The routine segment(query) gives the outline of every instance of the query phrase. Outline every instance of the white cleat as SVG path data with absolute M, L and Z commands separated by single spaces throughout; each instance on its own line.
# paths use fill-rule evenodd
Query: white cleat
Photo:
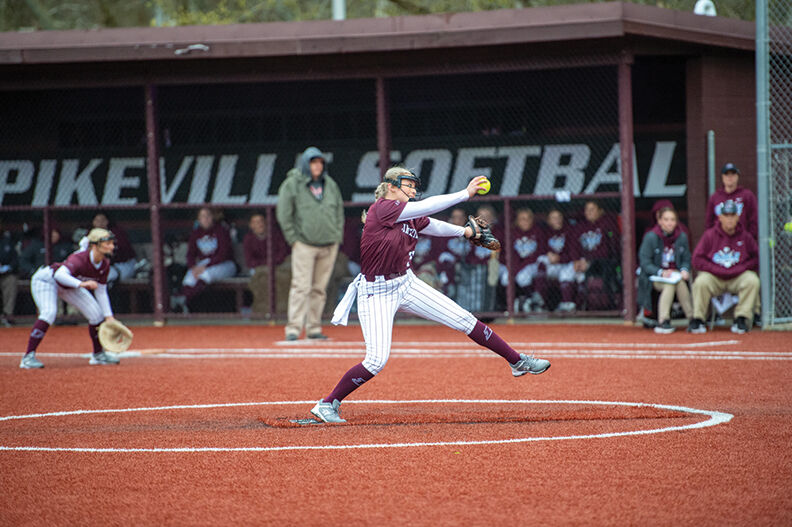
M 321 421 L 327 423 L 343 423 L 347 421 L 341 418 L 340 417 L 339 412 L 340 402 L 336 399 L 331 403 L 320 400 L 311 411 L 314 416 Z
M 534 358 L 533 356 L 529 356 L 525 354 L 520 354 L 521 360 L 514 364 L 510 364 L 512 371 L 513 377 L 519 377 L 528 373 L 536 375 L 540 374 L 547 370 L 550 366 L 550 362 L 546 360 Z
M 114 355 L 104 351 L 92 355 L 89 362 L 90 365 L 116 365 L 120 363 L 120 360 Z
M 25 369 L 39 369 L 44 367 L 44 364 L 35 357 L 35 352 L 31 352 L 25 354 L 21 360 L 20 364 L 20 368 Z

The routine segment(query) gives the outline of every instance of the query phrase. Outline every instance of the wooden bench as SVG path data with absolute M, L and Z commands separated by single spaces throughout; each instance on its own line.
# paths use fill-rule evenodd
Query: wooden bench
M 153 313 L 153 286 L 151 278 L 134 278 L 116 283 L 110 292 L 111 296 L 128 296 L 128 300 L 121 305 L 113 304 L 113 309 L 123 313 Z M 207 291 L 224 291 L 233 293 L 234 299 L 233 307 L 236 313 L 242 312 L 245 302 L 245 294 L 249 289 L 249 276 L 240 276 L 221 280 L 210 285 Z M 17 315 L 34 315 L 36 310 L 30 292 L 30 279 L 20 279 L 17 284 Z

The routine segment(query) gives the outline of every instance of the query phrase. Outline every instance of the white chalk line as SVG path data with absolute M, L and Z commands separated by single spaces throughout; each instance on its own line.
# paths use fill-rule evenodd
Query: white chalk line
M 668 359 L 679 360 L 690 359 L 713 360 L 792 360 L 792 352 L 768 352 L 741 350 L 681 349 L 618 349 L 621 345 L 608 349 L 589 349 L 583 348 L 569 349 L 528 347 L 524 348 L 517 347 L 515 351 L 551 358 L 578 358 L 582 359 L 601 358 L 628 359 Z M 355 348 L 316 349 L 294 348 L 161 348 L 132 350 L 118 354 L 122 358 L 134 358 L 149 357 L 165 359 L 271 359 L 312 358 L 316 359 L 355 358 L 365 356 L 365 347 Z M 456 358 L 471 358 L 492 356 L 492 352 L 480 347 L 473 349 L 437 349 L 430 346 L 420 348 L 410 348 L 394 347 L 391 352 L 392 357 L 429 359 L 446 358 L 451 354 Z M 45 353 L 39 353 L 40 358 L 55 357 L 70 357 L 89 358 L 90 354 L 60 353 Z M 7 352 L 0 352 L 0 356 L 19 357 L 19 353 Z
M 690 414 L 710 416 L 707 420 L 690 424 L 653 429 L 578 435 L 529 437 L 505 439 L 400 443 L 380 443 L 341 445 L 300 445 L 241 447 L 104 448 L 78 447 L 0 446 L 0 451 L 76 452 L 91 453 L 166 453 L 237 452 L 265 452 L 307 450 L 332 450 L 400 448 L 513 444 L 543 441 L 607 438 L 646 435 L 711 427 L 731 421 L 733 414 L 672 405 L 611 401 L 560 400 L 497 400 L 432 399 L 426 400 L 348 400 L 344 404 L 492 404 L 553 404 L 646 407 L 669 410 Z M 0 421 L 74 415 L 152 411 L 180 409 L 198 409 L 245 406 L 305 405 L 314 404 L 314 401 L 264 401 L 266 402 L 225 403 L 97 410 L 79 410 L 0 417 Z
M 696 348 L 716 346 L 734 345 L 739 344 L 739 340 L 730 339 L 713 341 L 686 343 L 639 343 L 629 342 L 625 343 L 585 342 L 509 342 L 512 347 L 570 347 L 605 348 L 609 347 L 630 348 L 652 348 L 665 347 Z M 334 347 L 365 347 L 365 341 L 336 341 L 329 339 L 325 340 L 278 341 L 273 344 L 282 347 L 319 347 L 323 348 Z M 391 344 L 394 348 L 403 346 L 420 347 L 444 347 L 463 348 L 468 347 L 475 348 L 480 346 L 475 343 L 467 340 L 458 342 L 454 341 L 395 341 Z

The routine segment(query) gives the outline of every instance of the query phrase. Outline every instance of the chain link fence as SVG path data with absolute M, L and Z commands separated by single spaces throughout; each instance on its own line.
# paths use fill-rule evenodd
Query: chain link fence
M 345 204 L 344 239 L 328 287 L 325 314 L 329 314 L 360 267 L 361 213 L 370 205 L 381 175 L 377 120 L 384 114 L 389 124 L 390 163 L 400 163 L 420 176 L 425 196 L 461 190 L 474 175 L 485 174 L 492 180 L 492 192 L 446 214 L 447 220 L 461 224 L 469 214 L 489 216 L 505 248 L 498 254 L 473 248 L 464 240 L 419 240 L 414 267 L 421 277 L 475 313 L 529 315 L 552 312 L 617 315 L 623 308 L 622 279 L 629 270 L 622 269 L 619 135 L 616 56 L 575 61 L 555 59 L 482 73 L 437 70 L 436 74 L 387 77 L 380 83 L 371 78 L 242 83 L 159 85 L 156 96 L 159 153 L 161 250 L 154 249 L 149 201 L 144 89 L 140 86 L 6 92 L 0 102 L 0 119 L 11 132 L 11 140 L 0 144 L 0 179 L 2 215 L 22 250 L 34 240 L 42 247 L 45 227 L 51 231 L 49 262 L 62 260 L 92 226 L 110 226 L 119 241 L 114 263 L 118 270 L 110 291 L 115 312 L 148 316 L 154 313 L 154 272 L 162 271 L 167 317 L 223 316 L 284 319 L 291 277 L 291 255 L 275 215 L 279 187 L 305 147 L 316 146 L 327 154 L 330 175 L 339 184 Z M 685 216 L 685 195 L 665 196 L 652 190 L 684 182 L 684 62 L 643 60 L 635 63 L 636 242 L 653 221 L 648 212 L 657 199 L 669 197 Z M 189 242 L 204 214 L 228 241 L 225 272 L 205 288 L 184 281 L 197 260 L 189 255 Z M 258 260 L 245 253 L 245 239 L 255 233 L 270 255 Z M 36 312 L 22 286 L 18 315 L 32 315 Z M 553 217 L 561 215 L 560 238 Z M 662 184 L 648 178 L 663 176 Z M 548 253 L 562 254 L 559 262 Z
M 499 254 L 461 240 L 425 239 L 416 250 L 416 266 L 420 276 L 471 311 L 526 314 L 531 313 L 589 311 L 613 311 L 622 307 L 611 299 L 621 298 L 619 221 L 619 199 L 598 200 L 588 222 L 584 214 L 585 195 L 619 190 L 618 179 L 596 181 L 597 167 L 618 172 L 618 114 L 615 65 L 581 67 L 397 78 L 389 82 L 392 135 L 392 161 L 401 163 L 421 177 L 426 194 L 433 195 L 462 189 L 472 177 L 482 174 L 490 177 L 496 199 L 467 203 L 450 213 L 450 221 L 463 224 L 467 215 L 483 215 L 495 223 L 494 231 L 505 247 Z M 561 213 L 565 219 L 556 230 L 547 223 L 551 209 Z M 508 207 L 503 197 L 541 196 L 545 199 L 511 202 Z M 530 226 L 521 217 L 529 213 L 533 216 Z M 580 97 L 584 85 L 586 96 Z
M 771 254 L 771 323 L 792 322 L 792 2 L 788 0 L 772 0 L 767 3 L 769 45 L 767 62 L 769 82 L 769 151 L 770 155 L 769 178 L 769 235 L 774 244 Z

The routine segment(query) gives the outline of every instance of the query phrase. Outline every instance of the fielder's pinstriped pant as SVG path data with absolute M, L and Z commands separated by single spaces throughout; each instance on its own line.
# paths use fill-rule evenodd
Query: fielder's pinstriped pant
M 443 324 L 453 329 L 469 334 L 475 327 L 477 320 L 472 314 L 441 293 L 417 278 L 412 271 L 408 270 L 406 275 L 390 280 L 378 276 L 374 282 L 361 280 L 357 295 L 358 315 L 366 346 L 366 357 L 362 364 L 370 372 L 375 375 L 383 369 L 388 360 L 392 341 L 393 318 L 398 310 Z
M 39 318 L 51 325 L 55 321 L 57 314 L 57 302 L 58 296 L 79 310 L 86 318 L 91 325 L 98 325 L 105 319 L 100 307 L 93 294 L 84 288 L 67 288 L 59 287 L 53 276 L 53 271 L 49 266 L 40 268 L 33 276 L 31 280 L 31 292 L 39 313 Z

